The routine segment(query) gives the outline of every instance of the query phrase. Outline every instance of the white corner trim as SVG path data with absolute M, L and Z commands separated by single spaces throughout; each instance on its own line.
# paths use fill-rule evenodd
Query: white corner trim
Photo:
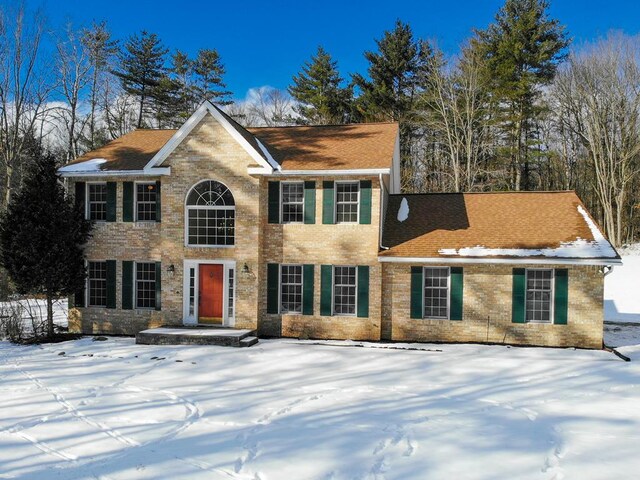
M 281 166 L 275 161 L 270 153 L 265 147 L 261 141 L 256 137 L 255 138 L 257 143 L 259 147 L 267 159 L 271 167 L 275 170 L 279 171 L 281 170 Z
M 161 149 L 148 163 L 144 168 L 145 171 L 157 166 L 163 162 L 187 136 L 204 117 L 207 113 L 211 114 L 214 118 L 243 148 L 261 168 L 271 173 L 274 167 L 266 160 L 261 155 L 231 124 L 209 101 L 204 101 L 201 105 Z M 267 158 L 273 161 L 269 154 Z M 262 149 L 264 147 L 259 143 Z
M 154 168 L 142 170 L 110 170 L 88 171 L 84 172 L 80 171 L 72 172 L 63 172 L 57 171 L 61 178 L 70 178 L 101 177 L 135 177 L 158 176 L 163 176 L 170 175 L 171 170 L 170 167 L 164 167 L 160 168 Z
M 440 264 L 444 265 L 449 264 L 528 264 L 552 265 L 554 264 L 571 265 L 622 265 L 622 260 L 618 258 L 595 258 L 591 259 L 585 258 L 572 259 L 566 258 L 493 258 L 486 257 L 480 258 L 470 258 L 428 257 L 400 257 L 378 256 L 379 263 L 393 263 Z

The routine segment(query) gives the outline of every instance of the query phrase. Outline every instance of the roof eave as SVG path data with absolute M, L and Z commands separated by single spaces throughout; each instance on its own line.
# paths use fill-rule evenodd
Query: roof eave
M 64 172 L 58 171 L 59 176 L 65 178 L 71 178 L 78 177 L 76 178 L 93 177 L 120 177 L 133 176 L 137 177 L 152 176 L 166 176 L 171 174 L 171 167 L 162 167 L 160 168 L 155 168 L 131 170 L 105 170 L 83 171 Z
M 495 257 L 407 257 L 379 255 L 377 260 L 382 263 L 417 263 L 440 264 L 515 264 L 520 265 L 524 264 L 547 265 L 622 265 L 622 258 L 572 258 L 550 257 L 519 257 L 515 258 Z

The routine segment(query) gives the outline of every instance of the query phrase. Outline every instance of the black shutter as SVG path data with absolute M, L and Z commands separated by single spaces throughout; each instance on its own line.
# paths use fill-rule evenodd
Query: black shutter
M 371 180 L 361 180 L 360 183 L 360 205 L 359 224 L 371 224 L 372 196 L 372 184 Z
M 424 272 L 424 268 L 419 266 L 412 266 L 411 269 L 410 303 L 410 318 L 415 319 L 420 319 L 424 318 L 423 308 L 424 302 L 423 280 Z
M 334 205 L 334 181 L 323 181 L 323 224 L 335 224 Z
M 279 264 L 267 264 L 267 313 L 271 314 L 275 314 L 279 313 L 279 300 L 278 296 L 279 288 Z
M 303 315 L 313 315 L 314 289 L 314 265 L 310 264 L 304 264 L 303 267 Z
M 84 218 L 87 218 L 85 203 L 86 201 L 86 182 L 75 182 L 75 204 L 82 210 Z
M 134 270 L 133 268 L 134 262 L 132 261 L 122 261 L 122 309 L 129 310 L 133 309 L 133 274 Z
M 315 189 L 316 185 L 316 181 L 304 181 L 304 224 L 315 224 L 316 196 L 316 191 Z
M 156 181 L 156 222 L 161 222 L 161 183 L 158 179 L 158 181 Z
M 116 222 L 116 213 L 117 191 L 117 182 L 107 182 L 106 186 L 107 190 L 106 195 L 106 222 Z
M 155 262 L 155 310 L 161 310 L 161 289 L 162 291 L 161 282 L 161 277 L 162 279 L 161 270 L 161 262 Z
M 268 223 L 275 224 L 280 223 L 280 181 L 269 181 L 268 188 Z
M 357 266 L 357 316 L 365 318 L 369 316 L 369 266 Z
M 123 222 L 132 222 L 134 219 L 134 182 L 123 182 Z
M 106 260 L 106 308 L 112 309 L 116 308 L 116 260 Z

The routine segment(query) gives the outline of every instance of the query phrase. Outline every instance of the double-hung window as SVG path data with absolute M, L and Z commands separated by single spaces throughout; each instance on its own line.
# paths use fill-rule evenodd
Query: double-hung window
M 333 275 L 334 283 L 333 287 L 334 291 L 333 300 L 333 315 L 356 315 L 356 309 L 357 273 L 357 268 L 354 266 L 334 266 Z
M 106 183 L 89 183 L 87 186 L 88 199 L 87 204 L 88 219 L 96 221 L 106 221 L 107 217 L 107 187 Z
M 280 283 L 281 313 L 302 313 L 303 272 L 302 265 L 281 265 L 280 270 Z
M 547 323 L 551 322 L 552 316 L 553 280 L 553 269 L 526 269 L 526 322 L 540 322 Z
M 449 319 L 449 309 L 450 271 L 448 267 L 424 267 L 424 318 Z
M 144 183 L 136 183 L 136 221 L 156 221 L 156 212 L 157 190 L 156 182 L 150 183 L 146 182 Z
M 281 223 L 303 223 L 304 219 L 304 182 L 282 182 L 281 185 L 281 210 Z
M 88 306 L 93 307 L 106 307 L 107 303 L 107 263 L 103 261 L 90 261 L 87 268 L 88 278 Z
M 136 308 L 145 309 L 152 309 L 156 307 L 156 264 L 153 262 L 148 262 L 144 263 L 135 263 L 135 292 Z
M 357 223 L 359 220 L 359 199 L 360 183 L 356 181 L 357 182 L 336 182 L 336 200 L 335 204 L 336 212 L 335 218 L 337 223 Z

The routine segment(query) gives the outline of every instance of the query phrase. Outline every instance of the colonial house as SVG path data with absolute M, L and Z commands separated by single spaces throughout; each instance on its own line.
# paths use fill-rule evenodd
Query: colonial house
M 79 332 L 132 334 L 154 326 L 214 324 L 255 330 L 262 336 L 363 340 L 477 342 L 601 348 L 603 331 L 603 275 L 621 260 L 574 192 L 429 194 L 402 194 L 400 188 L 398 124 L 394 123 L 260 128 L 245 129 L 212 104 L 205 102 L 179 130 L 136 130 L 86 154 L 59 171 L 95 226 L 86 253 L 88 276 L 85 289 L 77 294 L 70 315 L 70 329 Z

